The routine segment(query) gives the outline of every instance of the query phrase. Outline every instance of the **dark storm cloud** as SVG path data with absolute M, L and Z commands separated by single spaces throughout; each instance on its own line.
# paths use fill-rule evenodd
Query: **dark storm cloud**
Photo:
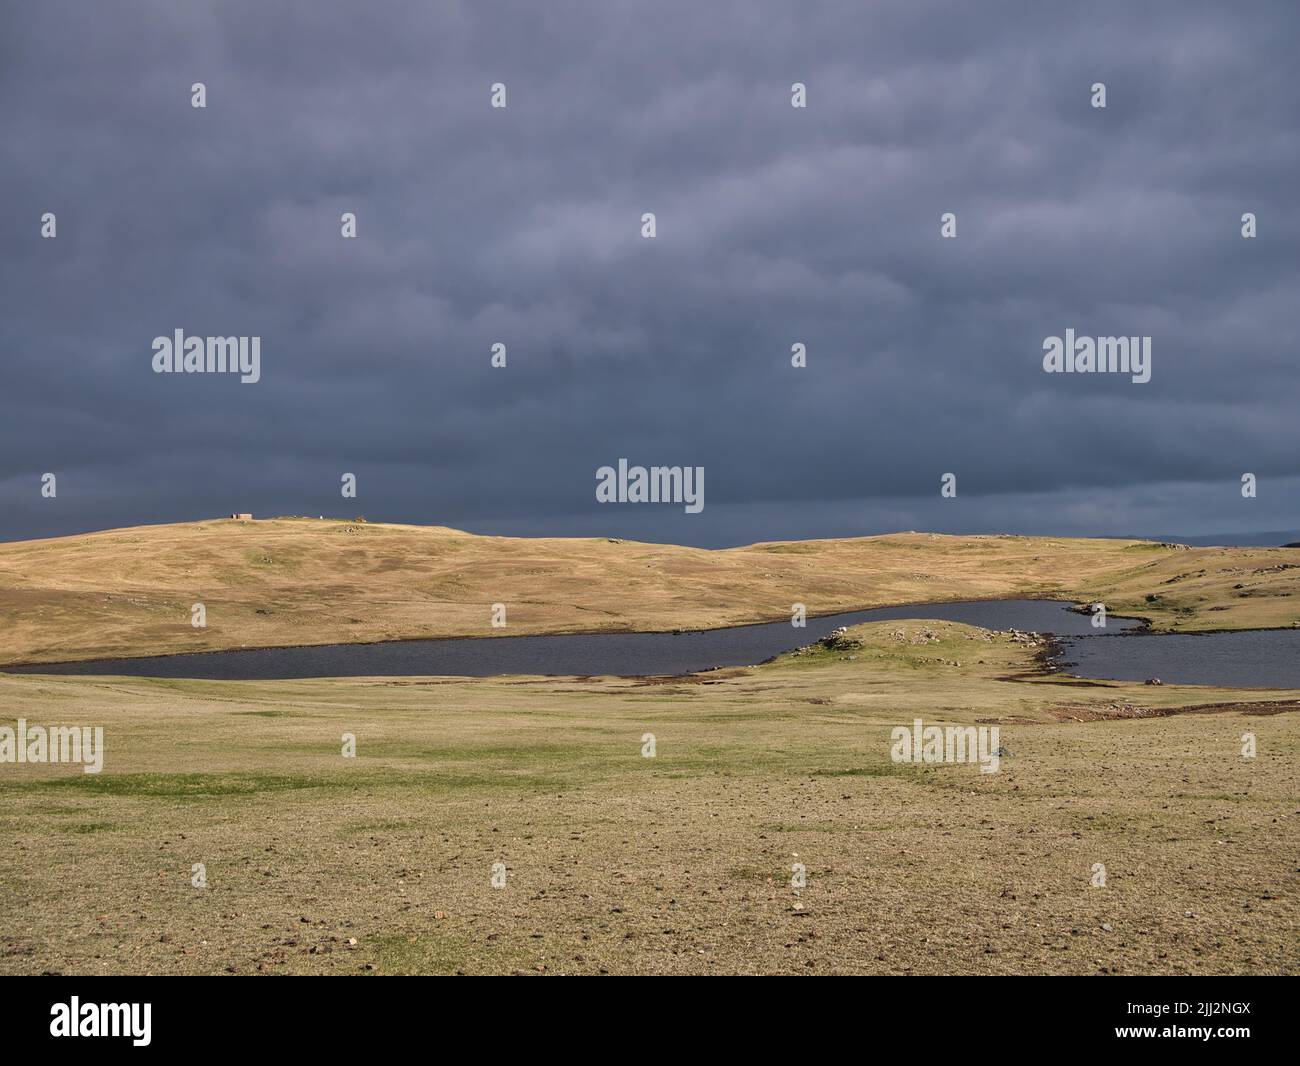
M 1299 87 L 1292 6 L 921 4 L 8 4 L 0 13 L 1 536 L 15 537 L 249 510 L 437 522 L 490 532 L 611 534 L 707 544 L 897 529 L 1184 533 L 1293 527 L 1299 374 L 1295 341 Z M 595 504 L 595 469 L 618 459 L 706 467 L 706 509 Z M 1070 327 L 1088 335 L 1152 335 L 1153 381 L 1043 374 L 1041 341 Z M 190 334 L 262 336 L 262 382 L 151 373 L 151 340 L 179 328 Z M 359 475 L 359 500 L 339 498 L 342 472 Z M 939 500 L 939 476 L 957 473 L 959 498 Z M 1260 476 L 1260 499 L 1240 498 L 1242 472 Z M 943 211 L 958 213 L 959 238 L 939 239 Z M 357 213 L 359 239 L 339 237 L 341 212 Z M 58 214 L 58 239 L 39 239 L 42 212 Z M 42 472 L 59 474 L 58 499 L 39 497 Z M 657 213 L 658 238 L 639 239 L 640 214 Z M 508 85 L 508 109 L 488 107 L 489 85 Z M 1257 213 L 1259 238 L 1241 240 L 1240 215 Z M 793 81 L 808 84 L 808 109 L 789 107 Z M 489 346 L 507 344 L 509 368 L 489 368 Z M 1107 109 L 1088 106 L 1092 82 L 1107 83 Z M 793 342 L 808 344 L 808 369 L 788 365 Z M 189 106 L 194 81 L 206 83 L 208 108 Z

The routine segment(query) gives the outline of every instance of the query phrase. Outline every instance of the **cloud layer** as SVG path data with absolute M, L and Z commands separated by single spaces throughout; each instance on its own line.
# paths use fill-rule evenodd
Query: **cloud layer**
M 912 528 L 1080 534 L 1294 528 L 1300 375 L 1294 325 L 1300 269 L 1294 192 L 1300 167 L 1300 83 L 1293 56 L 1300 15 L 1287 3 L 1207 10 L 1184 4 L 897 3 L 171 4 L 11 4 L 0 16 L 0 306 L 0 536 L 10 538 L 251 510 L 443 523 L 488 532 L 620 535 L 707 545 Z M 262 382 L 151 373 L 151 339 L 174 331 L 262 337 Z M 705 466 L 706 509 L 596 504 L 595 469 L 624 455 L 634 463 Z M 1152 336 L 1153 381 L 1042 373 L 1042 339 L 1064 332 Z M 358 475 L 359 499 L 340 499 L 342 473 Z M 938 498 L 942 473 L 957 473 L 957 499 Z M 957 213 L 958 238 L 940 239 L 939 216 Z M 1259 476 L 1259 499 L 1240 498 L 1244 471 Z M 359 238 L 340 238 L 342 212 L 357 214 Z M 40 239 L 40 216 L 57 213 L 58 238 Z M 508 108 L 489 107 L 491 83 L 507 84 Z M 40 497 L 44 471 L 58 473 L 58 498 Z M 489 366 L 492 343 L 508 345 L 508 368 Z M 807 109 L 789 106 L 794 81 L 808 85 Z M 642 213 L 657 214 L 657 238 L 640 239 Z M 1242 213 L 1258 215 L 1258 237 L 1240 238 Z M 807 344 L 808 368 L 790 367 L 792 343 Z M 1107 84 L 1107 108 L 1090 107 L 1090 85 Z M 190 107 L 191 83 L 206 84 L 208 107 Z

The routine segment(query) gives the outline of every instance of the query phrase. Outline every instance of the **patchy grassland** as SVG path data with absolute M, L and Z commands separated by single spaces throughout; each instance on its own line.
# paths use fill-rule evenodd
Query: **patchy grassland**
M 420 678 L 223 682 L 0 675 L 4 720 L 105 725 L 105 771 L 96 777 L 72 767 L 0 766 L 0 973 L 155 973 L 1296 973 L 1298 693 L 1080 681 L 1036 672 L 1031 650 L 1005 636 L 947 622 L 884 622 L 856 628 L 862 650 L 787 656 L 764 666 L 671 679 Z M 997 723 L 1010 754 L 995 775 L 967 766 L 898 766 L 889 761 L 890 729 L 919 717 L 934 723 Z M 1026 545 L 945 537 L 972 566 L 944 590 L 970 596 L 991 551 L 1008 558 Z M 826 549 L 873 558 L 926 555 L 923 537 Z M 150 597 L 174 595 L 179 569 L 155 582 Z M 809 884 L 797 896 L 789 882 L 793 863 L 806 865 Z M 609 545 L 643 559 L 670 559 L 645 545 Z M 342 733 L 357 734 L 358 758 L 340 757 Z M 1241 734 L 1257 734 L 1258 757 L 1241 758 Z M 208 888 L 190 887 L 191 865 L 206 864 Z M 509 867 L 507 888 L 490 887 L 495 862 Z M 1089 887 L 1094 863 L 1106 864 L 1107 887 Z M 641 757 L 643 733 L 657 735 L 657 757 Z M 1198 713 L 1167 713 L 1213 702 L 1229 705 Z M 1164 563 L 1165 553 L 1144 547 L 1138 557 Z M 1124 546 L 1100 554 L 1132 560 Z
M 717 551 L 602 539 L 533 539 L 478 536 L 438 527 L 286 519 L 243 523 L 225 520 L 124 529 L 56 539 L 0 544 L 0 662 L 15 663 L 207 650 L 447 636 L 492 636 L 490 604 L 507 604 L 510 634 L 705 628 L 788 618 L 791 603 L 804 603 L 813 615 L 904 603 L 981 598 L 1043 596 L 1106 601 L 1112 613 L 1145 616 L 1156 629 L 1183 630 L 1290 626 L 1300 618 L 1300 549 L 1181 548 L 1138 541 L 917 534 L 766 544 Z M 192 603 L 207 606 L 207 628 L 189 625 Z

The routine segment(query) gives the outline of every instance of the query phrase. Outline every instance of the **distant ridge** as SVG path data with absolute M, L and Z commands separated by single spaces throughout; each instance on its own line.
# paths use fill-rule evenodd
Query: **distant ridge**
M 1291 530 L 1210 534 L 1193 536 L 1166 535 L 1147 537 L 1135 537 L 1130 539 L 1147 539 L 1184 544 L 1201 547 L 1213 546 L 1236 547 L 1293 547 L 1300 546 L 1300 530 Z
M 1300 567 L 1279 556 L 1281 535 L 1268 547 L 1209 548 L 1122 539 L 907 533 L 812 541 L 770 542 L 722 550 L 644 543 L 609 537 L 543 538 L 480 536 L 454 529 L 335 519 L 269 518 L 250 521 L 215 519 L 0 544 L 0 663 L 47 662 L 245 648 L 455 637 L 596 632 L 666 632 L 790 620 L 804 609 L 809 616 L 881 606 L 995 598 L 1045 598 L 1105 603 L 1112 614 L 1147 618 L 1155 629 L 1287 628 L 1300 621 Z

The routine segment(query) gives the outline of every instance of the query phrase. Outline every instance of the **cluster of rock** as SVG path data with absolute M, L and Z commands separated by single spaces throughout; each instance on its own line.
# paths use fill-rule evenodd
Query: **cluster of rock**
M 1011 642 L 1031 647 L 1041 647 L 1046 645 L 1050 642 L 1041 634 L 1036 632 L 1026 632 L 1015 629 L 1009 630 Z
M 848 627 L 838 627 L 816 642 L 823 648 L 836 651 L 861 649 L 865 646 L 862 641 L 856 638 L 848 636 Z
M 911 631 L 905 628 L 891 631 L 890 636 L 896 643 L 925 644 L 938 642 L 941 638 L 940 634 L 927 626 L 915 631 Z

